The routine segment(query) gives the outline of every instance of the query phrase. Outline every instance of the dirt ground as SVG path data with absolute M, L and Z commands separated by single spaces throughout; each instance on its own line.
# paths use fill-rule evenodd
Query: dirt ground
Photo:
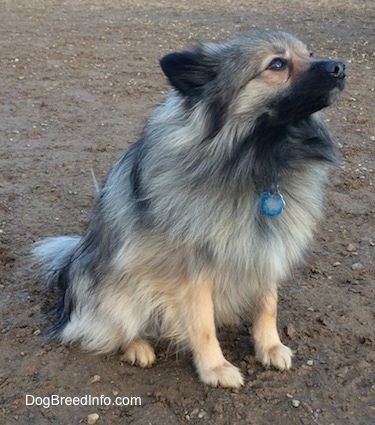
M 0 0 L 0 109 L 0 309 L 1 313 L 0 388 L 0 424 L 70 424 L 87 423 L 88 414 L 98 413 L 98 424 L 138 424 L 153 425 L 200 424 L 229 425 L 312 425 L 375 424 L 375 123 L 374 119 L 375 77 L 375 6 L 373 0 L 313 1 L 309 0 L 241 1 L 219 0 L 144 1 L 138 0 Z M 158 363 L 147 371 L 122 364 L 117 356 L 92 356 L 74 346 L 67 347 L 45 340 L 49 324 L 45 314 L 55 295 L 46 292 L 31 266 L 28 254 L 32 242 L 51 235 L 83 233 L 92 204 L 95 190 L 91 171 L 100 180 L 124 148 L 136 138 L 144 120 L 167 90 L 157 61 L 164 53 L 185 47 L 195 41 L 222 40 L 241 32 L 259 28 L 278 28 L 290 31 L 309 43 L 316 57 L 334 57 L 346 61 L 349 74 L 348 86 L 341 99 L 325 112 L 342 154 L 342 164 L 334 173 L 328 196 L 326 221 L 322 224 L 306 266 L 298 270 L 281 289 L 279 325 L 283 341 L 295 351 L 293 369 L 287 374 L 265 369 L 254 361 L 249 325 L 219 332 L 224 354 L 246 374 L 246 386 L 238 391 L 206 387 L 198 381 L 188 354 L 168 355 L 167 346 L 158 346 Z M 51 395 L 81 398 L 81 405 L 62 404 L 46 407 Z M 108 405 L 86 405 L 84 396 L 101 397 Z M 112 404 L 117 396 L 125 399 L 123 406 Z

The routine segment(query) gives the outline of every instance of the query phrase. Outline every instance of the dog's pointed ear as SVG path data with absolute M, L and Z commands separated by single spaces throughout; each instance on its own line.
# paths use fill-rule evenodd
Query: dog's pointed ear
M 203 52 L 198 50 L 194 51 L 175 52 L 165 55 L 160 61 L 160 65 L 170 84 L 180 92 L 183 96 L 198 95 L 202 92 L 202 88 L 216 77 L 216 71 L 214 65 Z

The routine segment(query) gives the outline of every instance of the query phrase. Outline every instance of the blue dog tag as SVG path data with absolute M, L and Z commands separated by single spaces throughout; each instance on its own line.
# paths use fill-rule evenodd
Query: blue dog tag
M 263 192 L 260 197 L 259 204 L 260 211 L 267 216 L 274 217 L 281 214 L 285 207 L 285 202 L 282 195 L 278 192 L 273 193 L 267 192 Z

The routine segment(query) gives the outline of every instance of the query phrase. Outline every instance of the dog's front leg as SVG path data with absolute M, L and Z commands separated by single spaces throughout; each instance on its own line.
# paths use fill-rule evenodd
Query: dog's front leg
M 255 345 L 255 352 L 257 360 L 267 367 L 271 365 L 280 370 L 288 370 L 291 366 L 292 351 L 286 346 L 281 343 L 278 333 L 276 324 L 277 316 L 277 290 L 273 289 L 266 292 L 261 295 L 258 300 L 255 309 L 253 321 L 253 334 Z
M 201 380 L 208 385 L 237 388 L 244 384 L 243 378 L 239 370 L 225 359 L 217 339 L 214 316 L 213 293 L 212 283 L 200 278 L 198 282 L 189 282 L 188 296 L 183 308 L 185 317 L 184 318 L 189 340 L 189 344 L 193 354 L 195 365 Z

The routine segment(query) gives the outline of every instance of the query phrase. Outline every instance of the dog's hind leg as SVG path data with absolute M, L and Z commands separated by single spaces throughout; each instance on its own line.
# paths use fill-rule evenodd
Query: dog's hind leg
M 155 362 L 156 358 L 154 350 L 149 343 L 149 342 L 143 339 L 136 339 L 127 344 L 124 348 L 124 353 L 120 359 L 132 365 L 137 365 L 143 368 L 150 367 Z
M 205 383 L 214 386 L 230 387 L 235 388 L 240 387 L 244 382 L 243 378 L 239 370 L 225 359 L 216 336 L 216 331 L 214 319 L 214 307 L 212 293 L 212 284 L 201 279 L 197 282 L 190 283 L 188 290 L 188 296 L 183 301 L 183 305 L 181 305 L 181 311 L 188 336 L 188 342 L 193 354 L 195 364 L 201 380 Z
M 257 360 L 267 367 L 271 365 L 280 370 L 288 370 L 291 366 L 292 351 L 286 346 L 281 343 L 276 326 L 277 312 L 277 290 L 275 289 L 262 294 L 258 301 L 253 321 L 253 335 L 255 343 L 255 352 Z

